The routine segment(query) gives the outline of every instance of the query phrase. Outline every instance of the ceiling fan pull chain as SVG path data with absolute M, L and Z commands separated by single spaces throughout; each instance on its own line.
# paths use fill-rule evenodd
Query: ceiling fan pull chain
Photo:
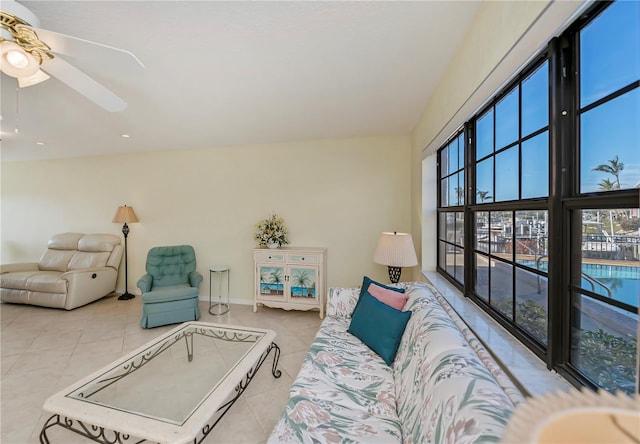
M 15 134 L 19 134 L 19 96 L 20 88 L 16 86 L 16 116 L 15 131 L 14 129 Z

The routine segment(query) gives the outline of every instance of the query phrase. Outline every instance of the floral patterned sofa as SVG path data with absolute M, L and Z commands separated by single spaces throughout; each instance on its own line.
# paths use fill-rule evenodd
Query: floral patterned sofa
M 347 330 L 359 296 L 360 288 L 330 288 L 329 293 L 327 317 L 323 322 L 290 391 L 290 399 L 269 438 L 269 443 L 417 443 L 463 443 L 498 442 L 505 429 L 507 420 L 517 404 L 524 400 L 522 394 L 444 299 L 429 283 L 400 283 L 409 297 L 404 309 L 412 312 L 391 366 Z

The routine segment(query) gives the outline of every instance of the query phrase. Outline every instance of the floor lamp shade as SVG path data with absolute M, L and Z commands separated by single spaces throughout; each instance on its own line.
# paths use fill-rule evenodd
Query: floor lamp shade
M 134 208 L 125 205 L 118 207 L 118 208 L 113 220 L 114 223 L 122 223 L 123 225 L 122 231 L 125 239 L 124 247 L 125 265 L 125 292 L 117 298 L 120 300 L 126 300 L 134 298 L 136 296 L 128 292 L 128 265 L 127 242 L 129 231 L 128 223 L 135 223 L 139 222 L 138 218 L 133 209 Z
M 120 223 L 124 224 L 131 223 L 135 223 L 139 222 L 138 218 L 134 211 L 133 207 L 125 205 L 118 207 L 118 208 L 113 220 L 114 223 Z
M 418 266 L 418 262 L 411 234 L 407 233 L 389 232 L 383 232 L 380 237 L 374 255 L 374 262 L 379 264 L 388 266 L 390 279 L 392 283 L 397 283 L 400 277 L 401 268 L 406 267 Z

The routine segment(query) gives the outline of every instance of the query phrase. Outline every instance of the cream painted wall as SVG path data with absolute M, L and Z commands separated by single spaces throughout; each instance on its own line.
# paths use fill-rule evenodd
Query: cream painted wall
M 412 176 L 411 222 L 414 239 L 420 239 L 420 248 L 422 252 L 422 270 L 435 270 L 437 259 L 436 207 L 437 167 L 435 152 L 438 148 L 525 64 L 542 49 L 553 36 L 557 35 L 590 2 L 586 1 L 489 1 L 483 3 L 473 24 L 468 30 L 462 47 L 455 56 L 427 105 L 420 121 L 412 133 Z
M 138 291 L 134 284 L 143 273 L 147 250 L 156 245 L 191 244 L 196 248 L 198 268 L 205 278 L 200 290 L 200 299 L 208 299 L 208 266 L 223 262 L 231 267 L 231 301 L 251 303 L 253 291 L 253 267 L 251 250 L 256 244 L 253 238 L 256 222 L 274 211 L 285 218 L 292 246 L 323 246 L 328 248 L 328 284 L 338 286 L 358 286 L 364 274 L 387 282 L 386 268 L 371 261 L 380 231 L 410 231 L 410 166 L 411 142 L 409 136 L 320 141 L 181 151 L 170 151 L 44 161 L 2 163 L 1 263 L 37 261 L 50 235 L 63 231 L 121 233 L 121 226 L 111 222 L 118 206 L 124 203 L 134 207 L 141 223 L 129 225 L 129 291 Z M 117 283 L 120 291 L 124 288 L 124 263 Z

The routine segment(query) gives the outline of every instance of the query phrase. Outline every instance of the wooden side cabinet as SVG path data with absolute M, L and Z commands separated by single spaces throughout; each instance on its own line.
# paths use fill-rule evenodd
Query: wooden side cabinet
M 255 276 L 254 277 L 254 300 L 253 309 L 256 313 L 258 303 L 273 308 L 281 308 L 287 310 L 305 310 L 318 309 L 320 313 L 320 319 L 324 318 L 325 305 L 327 248 L 310 247 L 286 247 L 277 249 L 269 249 L 261 248 L 253 250 Z

